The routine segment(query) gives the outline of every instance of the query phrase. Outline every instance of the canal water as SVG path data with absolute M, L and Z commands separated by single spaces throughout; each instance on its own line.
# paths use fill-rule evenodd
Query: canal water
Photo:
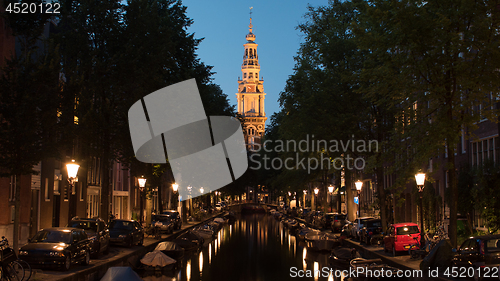
M 339 281 L 345 279 L 328 272 L 331 266 L 328 261 L 329 253 L 323 253 L 312 251 L 308 251 L 304 242 L 299 240 L 293 235 L 278 221 L 268 214 L 251 214 L 247 215 L 240 215 L 235 223 L 231 225 L 225 225 L 219 232 L 214 240 L 200 251 L 185 255 L 180 270 L 148 276 L 142 276 L 143 280 L 152 281 L 235 281 L 318 280 Z

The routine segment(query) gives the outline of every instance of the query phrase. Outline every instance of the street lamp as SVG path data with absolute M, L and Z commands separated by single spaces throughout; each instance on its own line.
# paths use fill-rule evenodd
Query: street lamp
M 359 218 L 360 216 L 361 218 L 360 207 L 360 194 L 362 189 L 363 183 L 363 182 L 359 180 L 355 182 L 356 189 L 358 193 L 358 220 Z
M 179 185 L 175 183 L 172 184 L 173 192 L 174 194 L 177 193 Z M 176 210 L 178 206 L 177 207 L 177 202 L 178 202 L 180 198 L 179 198 L 175 201 L 177 201 L 175 207 Z
M 73 202 L 73 196 L 71 196 L 75 194 L 74 186 L 74 182 L 78 181 L 77 180 L 77 175 L 80 165 L 76 164 L 74 159 L 72 162 L 67 164 L 66 165 L 68 176 L 69 188 L 68 192 L 69 200 L 69 213 L 70 211 L 69 219 L 70 219 L 75 216 L 72 209 L 74 203 Z
M 303 195 L 304 193 L 303 200 L 304 202 L 303 207 L 303 211 L 306 206 L 306 200 L 307 190 L 303 190 Z
M 330 211 L 333 212 L 333 192 L 334 188 L 333 185 L 330 185 L 328 188 L 328 190 L 330 194 Z
M 144 212 L 143 207 L 143 193 L 146 183 L 147 179 L 142 176 L 140 177 L 142 178 L 138 178 L 138 182 L 140 193 L 140 220 L 139 220 L 142 226 Z
M 314 190 L 315 195 L 316 199 L 315 197 L 316 201 L 316 204 L 315 209 L 317 210 L 318 203 L 317 200 L 317 195 L 319 191 L 320 190 L 316 187 Z
M 424 228 L 423 215 L 423 207 L 422 194 L 423 192 L 426 175 L 425 173 L 417 173 L 415 176 L 416 183 L 418 188 L 420 200 L 420 218 L 421 234 L 420 241 L 421 247 L 424 243 L 423 239 L 425 232 Z

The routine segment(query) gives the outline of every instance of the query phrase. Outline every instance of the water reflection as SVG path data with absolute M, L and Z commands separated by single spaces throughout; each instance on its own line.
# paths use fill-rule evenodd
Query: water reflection
M 341 281 L 345 278 L 331 274 L 328 259 L 329 253 L 322 253 L 308 250 L 304 242 L 298 238 L 270 215 L 260 214 L 240 216 L 234 225 L 226 225 L 217 233 L 212 241 L 199 252 L 186 254 L 180 270 L 168 275 L 163 275 L 161 280 L 155 279 L 149 281 L 223 281 L 228 280 L 255 281 L 278 280 L 297 280 L 293 275 L 292 271 L 297 272 L 301 271 L 307 278 L 298 278 L 302 280 Z M 207 261 L 203 257 L 208 257 Z

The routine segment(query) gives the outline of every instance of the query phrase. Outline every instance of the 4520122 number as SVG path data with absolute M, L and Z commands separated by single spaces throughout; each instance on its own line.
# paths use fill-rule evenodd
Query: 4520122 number
M 60 13 L 59 9 L 61 8 L 60 3 L 9 3 L 6 8 L 6 12 L 10 13 L 19 14 L 30 14 L 37 13 L 56 14 Z
M 476 276 L 484 278 L 499 278 L 499 267 L 475 267 L 477 268 L 471 267 L 448 267 L 443 274 L 443 275 L 447 277 L 458 278 L 472 278 Z

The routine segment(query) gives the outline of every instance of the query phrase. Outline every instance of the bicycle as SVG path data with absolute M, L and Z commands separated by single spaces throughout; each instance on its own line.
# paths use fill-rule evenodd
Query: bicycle
M 152 236 L 156 239 L 161 239 L 161 231 L 160 227 L 155 226 L 151 225 L 151 226 L 145 228 L 145 234 L 149 235 L 147 236 Z
M 414 241 L 415 239 L 415 244 L 411 244 L 409 250 L 408 249 L 409 253 L 411 259 L 416 259 L 425 257 L 432 249 L 436 244 L 436 241 L 430 238 L 428 234 L 427 232 L 424 236 L 425 242 L 424 246 L 421 249 L 419 244 L 417 241 L 418 237 L 413 237 Z
M 12 247 L 10 247 L 7 239 L 3 235 L 0 244 L 0 254 L 1 268 L 2 274 L 1 280 L 20 281 L 28 281 L 31 277 L 32 274 L 31 267 L 28 263 L 22 260 L 18 259 Z M 8 275 L 4 275 L 5 272 Z

